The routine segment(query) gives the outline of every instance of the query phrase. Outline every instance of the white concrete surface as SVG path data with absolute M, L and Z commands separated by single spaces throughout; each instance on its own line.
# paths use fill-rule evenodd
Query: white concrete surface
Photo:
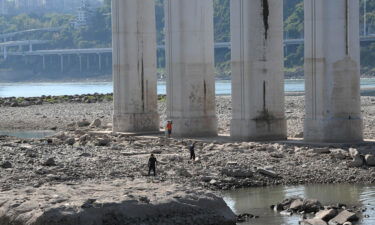
M 113 69 L 114 91 L 114 103 L 113 130 L 116 132 L 139 132 L 159 130 L 159 116 L 157 112 L 157 88 L 156 65 L 156 38 L 155 15 L 155 5 L 154 0 L 112 0 L 113 51 Z
M 362 141 L 363 137 L 361 112 L 360 105 L 360 57 L 359 34 L 359 1 L 345 0 L 305 0 L 305 67 L 306 89 L 306 112 L 304 134 L 305 141 L 314 142 L 353 142 Z
M 283 2 L 279 0 L 249 1 L 250 0 L 231 0 L 231 25 L 232 47 L 232 102 L 233 118 L 231 124 L 231 137 L 235 139 L 248 140 L 279 140 L 286 139 L 286 127 L 284 99 L 283 52 Z
M 167 91 L 167 115 L 168 119 L 173 121 L 173 127 L 172 136 L 178 137 L 217 136 L 217 119 L 215 113 L 215 92 L 214 69 L 213 13 L 213 0 L 165 0 L 166 23 Z

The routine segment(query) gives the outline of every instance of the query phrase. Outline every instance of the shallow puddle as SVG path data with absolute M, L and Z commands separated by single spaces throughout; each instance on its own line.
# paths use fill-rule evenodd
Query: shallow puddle
M 252 219 L 247 223 L 240 223 L 244 225 L 297 225 L 300 218 L 300 216 L 283 216 L 279 213 L 271 210 L 270 205 L 280 202 L 284 199 L 293 196 L 299 196 L 305 198 L 314 198 L 319 200 L 324 205 L 339 203 L 343 203 L 349 206 L 354 206 L 366 207 L 367 211 L 362 214 L 365 215 L 369 215 L 369 218 L 363 218 L 356 224 L 363 225 L 375 225 L 375 185 L 366 186 L 360 185 L 307 185 L 305 186 L 282 186 L 244 189 L 231 191 L 227 191 L 223 192 L 224 198 L 228 205 L 236 214 L 249 213 L 260 217 L 256 219 Z
M 12 131 L 0 131 L 0 135 L 10 136 L 20 138 L 26 139 L 35 138 L 44 138 L 56 134 L 56 131 L 48 130 L 34 130 L 30 131 L 20 130 L 16 130 Z

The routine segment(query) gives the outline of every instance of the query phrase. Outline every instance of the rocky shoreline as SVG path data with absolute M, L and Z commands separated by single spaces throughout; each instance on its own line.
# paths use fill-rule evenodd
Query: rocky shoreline
M 13 191 L 50 187 L 54 188 L 60 185 L 78 184 L 90 182 L 100 183 L 117 180 L 125 182 L 140 181 L 144 183 L 175 184 L 188 188 L 184 191 L 203 189 L 212 191 L 271 185 L 286 185 L 320 183 L 344 183 L 371 184 L 375 183 L 374 145 L 332 146 L 313 146 L 290 143 L 274 143 L 232 142 L 226 135 L 229 130 L 231 106 L 230 97 L 217 97 L 217 109 L 219 121 L 219 129 L 223 136 L 213 139 L 169 139 L 160 134 L 144 136 L 131 136 L 124 134 L 115 134 L 111 132 L 111 122 L 112 102 L 84 103 L 64 103 L 33 105 L 21 108 L 8 106 L 0 107 L 0 130 L 26 129 L 31 130 L 56 129 L 58 133 L 52 137 L 40 139 L 22 139 L 0 136 L 0 149 L 2 157 L 0 161 L 0 193 L 9 193 Z M 302 96 L 287 96 L 286 101 L 286 112 L 289 128 L 289 137 L 302 137 L 304 102 Z M 375 119 L 371 116 L 375 114 L 374 97 L 362 97 L 362 106 L 364 117 L 365 138 L 373 139 L 375 135 L 372 129 Z M 158 176 L 154 178 L 147 177 L 147 161 L 150 153 L 155 153 L 158 161 L 157 170 Z M 189 158 L 188 144 L 197 140 L 196 149 L 197 160 L 193 162 Z M 165 99 L 160 99 L 159 109 L 161 121 L 165 121 Z M 0 200 L 0 208 L 4 205 Z
M 298 197 L 293 197 L 282 200 L 282 202 L 271 206 L 271 209 L 278 212 L 283 215 L 289 215 L 298 214 L 302 217 L 299 223 L 301 225 L 351 225 L 355 222 L 359 220 L 360 216 L 368 209 L 365 207 L 358 208 L 355 206 L 351 207 L 341 203 L 338 203 L 334 205 L 330 205 L 324 206 L 316 199 L 305 199 Z

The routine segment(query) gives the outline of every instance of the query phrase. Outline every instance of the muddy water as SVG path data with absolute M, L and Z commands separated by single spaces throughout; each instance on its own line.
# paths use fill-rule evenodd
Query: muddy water
M 287 187 L 283 186 L 245 189 L 232 191 L 223 192 L 224 199 L 236 214 L 245 213 L 251 213 L 260 217 L 257 219 L 253 219 L 248 223 L 240 223 L 246 225 L 297 225 L 300 218 L 300 216 L 283 216 L 276 212 L 270 211 L 270 205 L 280 202 L 287 197 L 298 196 L 305 198 L 315 198 L 320 200 L 325 205 L 337 203 L 343 203 L 349 206 L 357 206 L 366 207 L 367 211 L 363 215 L 369 215 L 369 218 L 363 218 L 356 224 L 363 225 L 375 225 L 375 185 L 371 186 L 353 185 L 309 185 L 305 186 L 291 186 Z

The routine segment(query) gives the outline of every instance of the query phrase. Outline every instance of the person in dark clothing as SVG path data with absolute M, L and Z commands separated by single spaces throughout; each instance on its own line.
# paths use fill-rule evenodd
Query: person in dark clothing
M 154 176 L 156 176 L 156 166 L 157 160 L 154 155 L 155 154 L 151 154 L 151 155 L 148 162 L 149 172 L 148 170 L 148 175 L 149 177 L 152 169 Z
M 194 161 L 195 161 L 195 145 L 196 143 L 195 142 L 193 143 L 189 146 L 190 154 L 190 159 Z

